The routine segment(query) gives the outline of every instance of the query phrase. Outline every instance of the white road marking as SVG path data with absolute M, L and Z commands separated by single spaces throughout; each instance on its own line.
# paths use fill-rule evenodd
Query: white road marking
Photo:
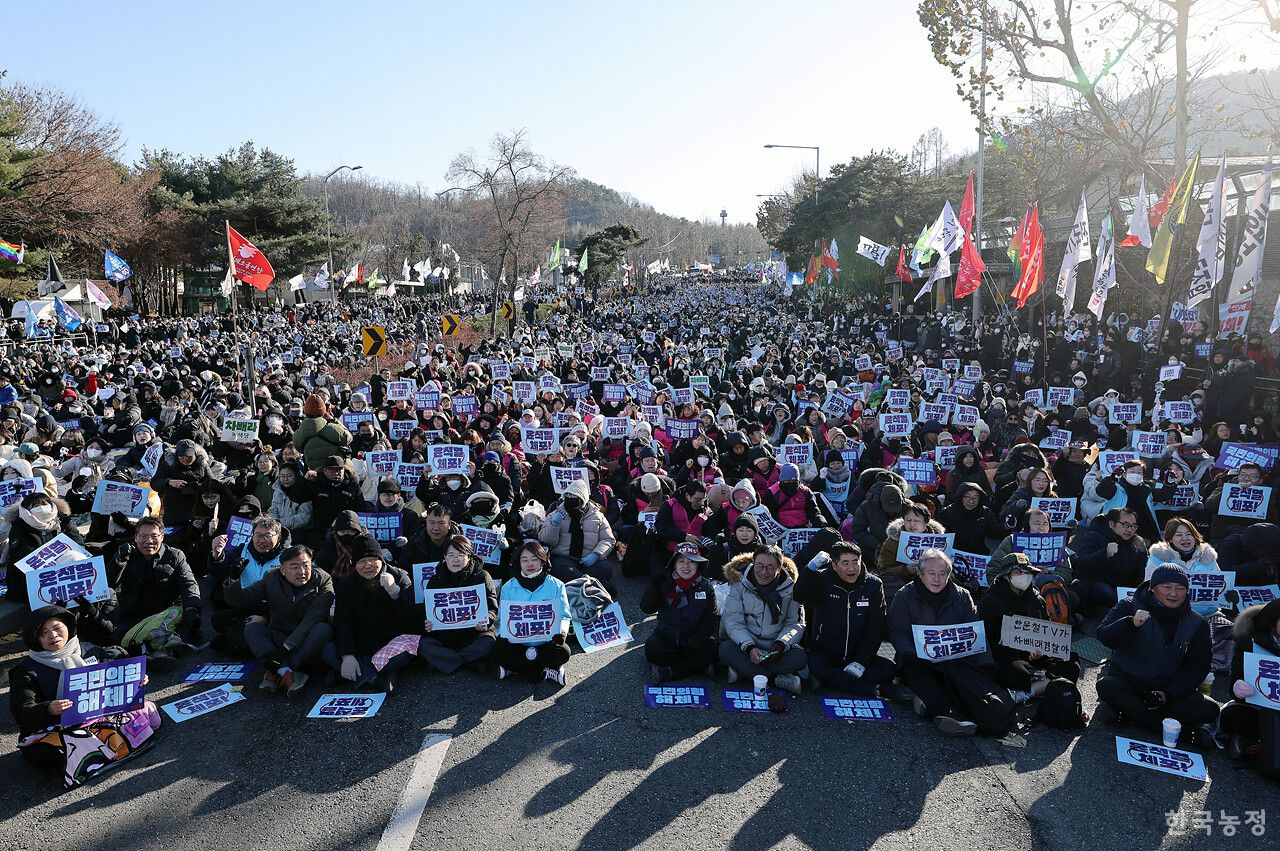
M 376 851 L 408 851 L 415 835 L 422 814 L 429 800 L 451 741 L 452 736 L 441 734 L 428 734 L 424 740 L 398 804 L 377 846 Z

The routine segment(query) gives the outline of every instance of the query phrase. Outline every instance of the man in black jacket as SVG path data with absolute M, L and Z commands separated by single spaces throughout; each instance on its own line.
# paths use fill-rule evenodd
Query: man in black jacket
M 111 583 L 118 595 L 117 617 L 114 624 L 116 637 L 121 639 L 138 623 L 171 608 L 180 607 L 182 612 L 178 628 L 183 638 L 189 643 L 194 643 L 199 639 L 201 623 L 201 599 L 199 587 L 183 553 L 164 544 L 164 525 L 158 518 L 145 517 L 138 521 L 132 544 L 121 544 L 115 555 L 114 577 Z
M 874 696 L 878 690 L 900 696 L 900 689 L 893 687 L 894 667 L 891 661 L 878 655 L 879 646 L 887 639 L 887 610 L 881 578 L 863 570 L 861 550 L 854 544 L 838 540 L 827 553 L 819 554 L 800 575 L 795 598 L 804 606 L 811 639 L 809 666 L 813 678 L 831 690 L 861 696 Z
M 322 535 L 327 532 L 339 514 L 345 510 L 358 511 L 364 510 L 364 502 L 360 487 L 354 475 L 339 456 L 331 455 L 326 459 L 323 470 L 313 480 L 312 513 L 311 525 L 313 532 Z
M 1136 587 L 1144 579 L 1148 545 L 1137 533 L 1138 523 L 1135 513 L 1127 508 L 1117 507 L 1093 519 L 1072 538 L 1070 548 L 1074 553 L 1075 576 L 1073 588 L 1086 608 L 1114 605 L 1118 598 L 1117 587 Z

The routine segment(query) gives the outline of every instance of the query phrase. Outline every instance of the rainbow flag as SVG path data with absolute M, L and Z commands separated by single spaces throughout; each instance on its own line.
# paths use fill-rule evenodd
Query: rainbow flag
M 0 239 L 0 257 L 11 260 L 20 265 L 24 262 L 25 244 L 16 245 Z

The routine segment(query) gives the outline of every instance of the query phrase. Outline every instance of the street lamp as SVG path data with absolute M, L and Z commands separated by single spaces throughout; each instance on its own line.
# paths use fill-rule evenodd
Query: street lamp
M 815 206 L 818 201 L 818 181 L 820 181 L 820 146 L 793 145 L 773 144 L 765 144 L 764 148 L 768 149 L 781 148 L 812 150 L 815 152 Z
M 344 170 L 356 171 L 362 169 L 363 165 L 341 165 L 330 172 L 323 180 L 324 210 L 325 209 L 327 251 L 331 284 L 330 282 L 331 301 L 336 301 L 336 286 L 332 281 L 336 272 L 333 259 L 329 203 L 329 198 L 327 188 L 329 180 L 338 173 Z

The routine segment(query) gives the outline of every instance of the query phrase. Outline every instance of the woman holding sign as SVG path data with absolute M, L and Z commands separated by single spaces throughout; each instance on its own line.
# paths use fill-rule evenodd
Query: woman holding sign
M 498 596 L 497 591 L 471 541 L 462 534 L 451 537 L 445 551 L 444 557 L 427 583 L 427 589 L 454 588 L 484 585 L 487 602 L 488 620 L 474 627 L 455 629 L 433 629 L 429 620 L 424 623 L 425 635 L 419 643 L 418 655 L 433 669 L 444 674 L 451 674 L 465 665 L 477 667 L 487 659 L 494 647 L 498 620 Z
M 520 644 L 499 636 L 491 656 L 498 665 L 497 674 L 499 679 L 505 679 L 512 675 L 519 675 L 532 682 L 548 680 L 560 685 L 565 685 L 565 666 L 571 654 L 565 640 L 570 624 L 568 614 L 563 614 L 550 641 L 538 643 Z M 557 606 L 560 613 L 568 613 L 569 607 L 565 585 L 551 574 L 551 559 L 547 550 L 535 541 L 526 541 L 518 552 L 518 573 L 502 586 L 500 597 L 502 602 L 526 602 L 546 601 Z
M 66 503 L 55 495 L 33 492 L 3 511 L 3 522 L 10 527 L 7 549 L 1 562 L 7 569 L 7 584 L 6 597 L 27 607 L 28 594 L 26 576 L 15 564 L 60 534 L 64 534 L 82 547 L 85 542 L 77 528 L 71 523 L 70 510 Z
M 1251 683 L 1245 674 L 1247 653 L 1255 665 L 1259 665 L 1258 656 L 1280 656 L 1280 599 L 1263 605 L 1252 606 L 1240 614 L 1234 625 L 1235 647 L 1232 664 L 1232 693 L 1236 699 L 1222 707 L 1219 723 L 1220 729 L 1229 736 L 1227 755 L 1234 760 L 1245 760 L 1257 771 L 1272 778 L 1280 777 L 1280 712 L 1273 703 L 1265 709 L 1256 704 L 1258 692 L 1257 680 L 1262 679 L 1260 671 Z M 1263 683 L 1271 683 L 1275 679 L 1272 673 Z

